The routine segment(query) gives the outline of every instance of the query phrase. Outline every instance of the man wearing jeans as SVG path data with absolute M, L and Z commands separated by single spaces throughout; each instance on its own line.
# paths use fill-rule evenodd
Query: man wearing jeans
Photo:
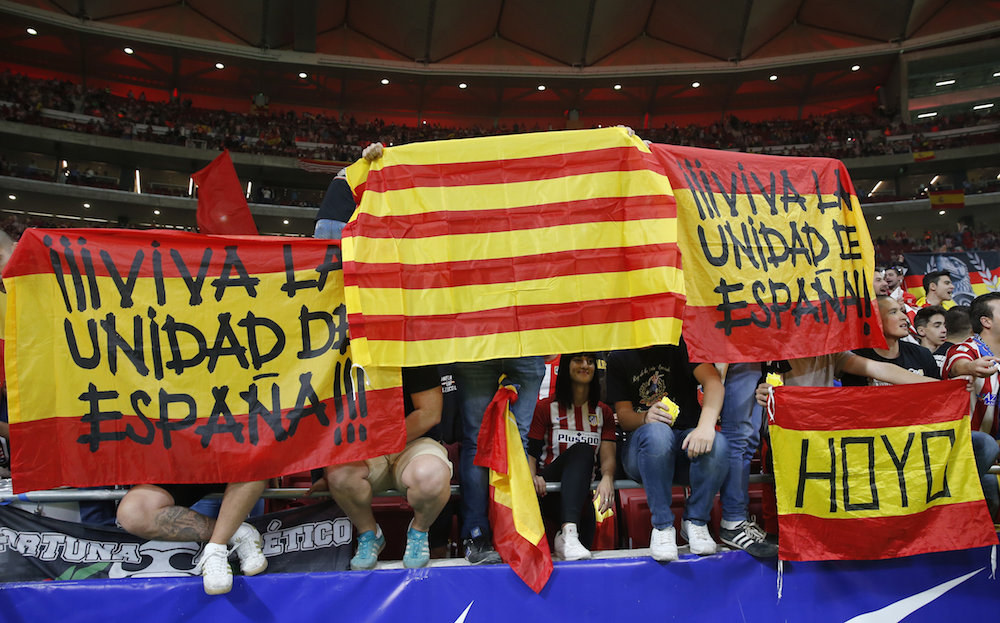
M 725 544 L 745 550 L 751 555 L 760 558 L 770 558 L 778 555 L 778 545 L 766 541 L 765 534 L 749 516 L 749 478 L 751 461 L 760 443 L 762 408 L 755 402 L 754 393 L 761 376 L 761 363 L 738 363 L 729 365 L 725 378 L 725 398 L 721 411 L 721 431 L 728 443 L 728 476 L 723 483 L 721 490 L 722 520 L 720 526 L 720 540 Z
M 479 431 L 487 408 L 498 389 L 501 376 L 505 375 L 518 389 L 518 399 L 510 406 L 517 424 L 522 443 L 526 448 L 527 438 L 544 372 L 544 356 L 526 357 L 497 359 L 486 361 L 455 363 L 454 374 L 459 387 L 462 405 L 462 441 L 460 467 L 462 526 L 461 532 L 467 561 L 473 564 L 494 564 L 502 562 L 492 543 L 488 514 L 489 502 L 488 469 L 474 465 Z
M 624 430 L 630 433 L 623 452 L 624 467 L 630 477 L 643 483 L 652 517 L 651 555 L 657 561 L 672 561 L 678 558 L 673 512 L 670 508 L 675 471 L 683 482 L 685 473 L 691 490 L 682 522 L 681 536 L 687 540 L 692 553 L 703 555 L 715 553 L 717 546 L 708 529 L 711 508 L 728 470 L 728 446 L 726 438 L 714 432 L 724 397 L 724 389 L 718 371 L 711 363 L 692 364 L 682 338 L 677 346 L 658 346 L 612 353 L 608 359 L 607 392 Z M 662 400 L 666 397 L 680 408 L 674 417 Z M 697 392 L 700 383 L 704 392 L 704 407 L 699 406 Z

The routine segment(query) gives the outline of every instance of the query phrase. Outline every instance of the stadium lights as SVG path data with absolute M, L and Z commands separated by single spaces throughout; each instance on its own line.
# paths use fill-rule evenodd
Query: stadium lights
M 134 185 L 134 189 L 137 194 L 141 194 L 141 184 L 140 173 L 138 169 L 135 170 L 134 180 L 135 184 Z
M 189 178 L 188 196 L 193 196 L 194 183 L 193 178 Z
M 14 201 L 17 199 L 16 195 L 14 194 L 9 194 L 8 197 L 9 200 Z
M 308 78 L 308 74 L 305 72 L 299 72 L 298 76 L 300 79 L 304 79 Z
M 389 83 L 389 79 L 387 78 L 382 78 L 380 82 L 383 85 L 388 85 Z
M 856 64 L 851 67 L 851 71 L 854 72 L 860 70 L 861 66 L 857 64 Z
M 283 222 L 284 225 L 288 225 L 289 224 L 289 220 L 288 219 L 284 219 Z
M 247 184 L 246 195 L 247 200 L 251 197 L 252 185 L 252 181 L 248 181 Z
M 461 83 L 459 83 L 458 88 L 462 89 L 466 89 L 468 87 L 467 83 L 463 82 Z
M 155 209 L 154 208 L 153 213 L 155 216 L 159 216 L 160 215 L 160 211 L 159 209 Z
M 878 221 L 882 220 L 882 215 L 878 215 L 874 218 Z
M 701 85 L 701 83 L 697 81 L 691 83 L 691 87 L 694 88 L 699 88 Z
M 617 91 L 622 89 L 622 85 L 620 84 L 614 84 L 613 87 L 613 89 Z
M 940 210 L 938 214 L 942 216 L 946 214 L 946 211 L 944 210 Z
M 946 79 L 948 80 L 944 80 L 936 82 L 935 85 L 937 87 L 949 86 L 955 84 L 957 80 L 953 79 Z
M 927 113 L 922 113 L 917 115 L 917 119 L 929 118 L 937 116 L 937 112 L 929 112 Z
M 868 197 L 872 197 L 875 192 L 880 188 L 883 183 L 883 180 L 880 180 L 867 195 Z
M 225 68 L 225 66 L 222 62 L 219 62 L 215 63 L 215 68 L 219 70 L 221 70 Z
M 546 86 L 544 85 L 538 85 L 537 88 L 538 91 L 544 91 L 546 88 Z
M 932 185 L 936 184 L 940 177 L 939 175 L 935 175 L 930 182 L 930 185 Z
M 82 204 L 83 206 L 83 208 L 87 209 L 91 208 L 91 204 L 88 202 L 86 202 Z
M 769 80 L 772 81 L 776 81 L 778 78 L 779 77 L 775 74 L 773 74 L 769 76 Z
M 986 104 L 980 104 L 973 107 L 973 110 L 983 110 L 988 109 L 993 107 L 995 105 L 992 103 L 988 103 Z
M 133 55 L 134 53 L 134 49 L 130 47 L 124 47 L 122 51 L 128 55 Z
M 34 28 L 29 26 L 26 30 L 27 34 L 34 36 L 38 34 L 38 31 Z

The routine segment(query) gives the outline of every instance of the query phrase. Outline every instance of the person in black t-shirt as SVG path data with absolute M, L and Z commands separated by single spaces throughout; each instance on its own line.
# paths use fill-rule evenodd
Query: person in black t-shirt
M 877 297 L 884 335 L 888 346 L 887 350 L 867 348 L 854 351 L 857 355 L 870 359 L 894 364 L 915 374 L 940 380 L 940 370 L 929 350 L 921 346 L 901 340 L 909 334 L 909 322 L 902 304 L 887 295 Z M 874 379 L 847 374 L 843 376 L 842 383 L 846 386 L 883 385 L 888 384 Z
M 402 490 L 415 513 L 407 532 L 407 542 L 402 563 L 408 568 L 424 567 L 430 560 L 428 530 L 449 499 L 452 467 L 445 449 L 436 437 L 443 404 L 441 378 L 436 365 L 402 369 L 407 444 L 401 452 L 356 462 L 325 467 L 325 479 L 332 497 L 348 516 L 358 531 L 357 552 L 351 560 L 351 568 L 357 570 L 373 569 L 385 544 L 385 538 L 375 520 L 371 505 L 373 494 L 390 489 Z M 315 491 L 323 488 L 322 480 L 312 486 Z

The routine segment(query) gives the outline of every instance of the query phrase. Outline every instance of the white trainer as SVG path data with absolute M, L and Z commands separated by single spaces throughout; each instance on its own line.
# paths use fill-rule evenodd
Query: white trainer
M 194 570 L 202 575 L 205 592 L 210 595 L 226 594 L 231 590 L 233 582 L 232 570 L 228 561 L 228 550 L 226 545 L 213 543 L 208 543 L 204 547 L 200 558 Z
M 717 549 L 717 544 L 712 537 L 707 526 L 708 525 L 696 525 L 689 521 L 682 521 L 681 536 L 688 542 L 691 553 L 699 555 L 710 555 L 716 553 Z
M 580 541 L 576 524 L 566 524 L 560 534 L 556 537 L 555 542 L 556 556 L 567 561 L 572 561 L 588 559 L 592 558 L 592 554 Z
M 235 551 L 240 561 L 240 565 L 243 575 L 252 576 L 262 572 L 268 567 L 268 562 L 262 551 L 262 538 L 259 532 L 249 524 L 243 522 L 229 541 L 230 550 Z
M 652 559 L 662 562 L 669 562 L 678 560 L 678 551 L 676 543 L 676 538 L 675 529 L 672 525 L 667 528 L 662 530 L 653 528 L 650 539 L 650 548 Z

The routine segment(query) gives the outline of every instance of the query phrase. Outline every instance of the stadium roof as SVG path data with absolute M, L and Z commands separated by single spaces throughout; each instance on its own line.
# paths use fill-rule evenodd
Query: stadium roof
M 385 0 L 378 2 L 354 0 L 17 0 L 0 0 L 2 55 L 8 67 L 31 67 L 103 84 L 192 96 L 244 99 L 263 92 L 272 103 L 338 110 L 342 113 L 418 114 L 423 119 L 536 119 L 578 115 L 589 124 L 735 114 L 749 116 L 795 116 L 872 106 L 878 89 L 898 83 L 900 54 L 952 48 L 960 53 L 948 66 L 982 59 L 984 41 L 998 64 L 996 38 L 1000 30 L 1000 0 L 719 0 L 706 2 L 654 0 Z

